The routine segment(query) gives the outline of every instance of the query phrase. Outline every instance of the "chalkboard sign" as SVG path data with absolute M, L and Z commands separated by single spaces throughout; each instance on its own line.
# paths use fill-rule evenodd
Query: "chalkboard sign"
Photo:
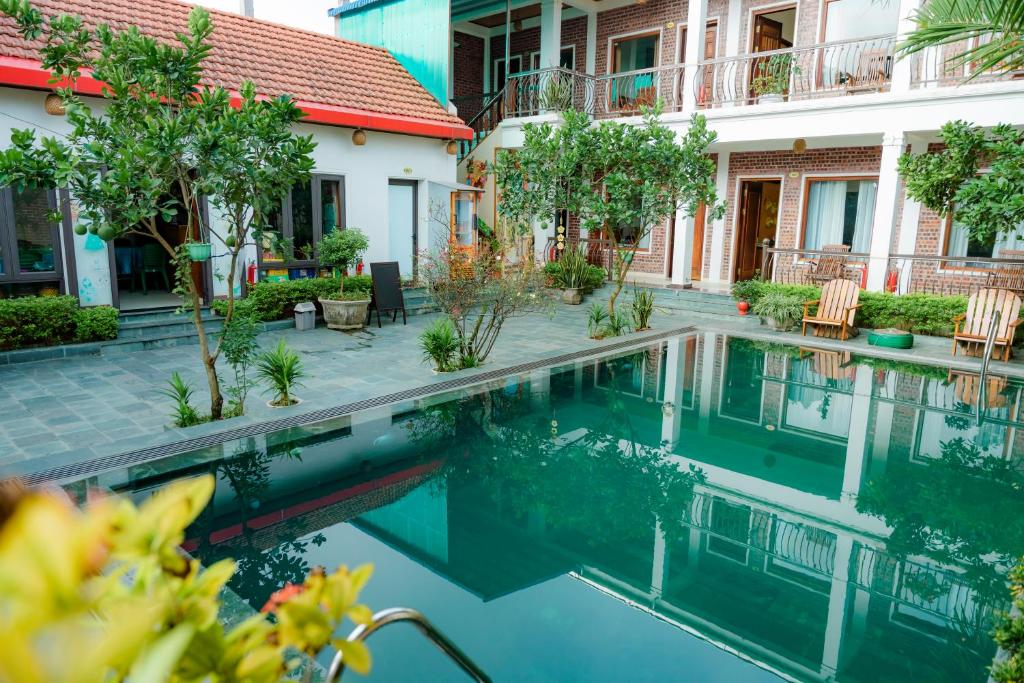
M 372 311 L 377 310 L 378 327 L 381 327 L 381 312 L 387 313 L 391 311 L 393 322 L 397 320 L 397 313 L 401 311 L 403 318 L 403 324 L 407 324 L 407 318 L 401 286 L 401 280 L 398 262 L 379 262 L 370 264 L 372 284 L 372 296 L 368 314 L 367 322 L 371 321 Z

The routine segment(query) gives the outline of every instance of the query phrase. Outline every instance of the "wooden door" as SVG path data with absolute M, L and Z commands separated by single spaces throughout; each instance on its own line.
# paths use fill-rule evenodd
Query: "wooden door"
M 700 281 L 702 277 L 705 223 L 706 217 L 706 207 L 702 202 L 698 208 L 694 217 L 693 248 L 691 263 L 691 280 L 696 281 Z
M 741 209 L 737 221 L 736 255 L 735 262 L 735 280 L 744 280 L 752 278 L 755 270 L 760 266 L 757 262 L 757 240 L 759 219 L 761 211 L 762 193 L 762 182 L 745 181 L 742 186 L 740 205 Z
M 754 19 L 754 25 L 752 43 L 752 52 L 765 52 L 790 47 L 789 43 L 782 38 L 783 26 L 781 22 L 766 17 L 762 15 L 756 15 Z M 756 58 L 751 61 L 749 78 L 751 83 L 770 58 Z M 751 87 L 750 94 L 752 101 L 757 98 Z
M 697 95 L 698 104 L 704 104 L 712 98 L 714 90 L 714 66 L 706 66 L 703 71 L 699 85 Z M 716 57 L 717 51 L 718 28 L 717 21 L 711 21 L 707 23 L 704 40 L 703 60 L 712 60 Z M 686 59 L 686 43 L 688 31 L 683 27 L 680 37 L 679 62 L 684 63 Z M 681 97 L 683 86 L 682 80 L 684 77 L 681 72 L 677 85 L 679 98 Z

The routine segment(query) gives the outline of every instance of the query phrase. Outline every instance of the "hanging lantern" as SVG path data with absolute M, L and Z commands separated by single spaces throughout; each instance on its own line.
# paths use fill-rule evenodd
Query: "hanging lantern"
M 50 93 L 46 95 L 44 102 L 44 108 L 47 114 L 52 115 L 64 115 L 66 112 L 60 96 L 55 93 Z
M 449 140 L 446 145 L 446 150 L 449 155 L 456 155 L 458 150 L 458 143 L 454 140 Z
M 365 131 L 358 129 L 353 132 L 352 139 L 353 144 L 357 146 L 361 146 L 365 145 L 367 137 Z
M 793 152 L 800 154 L 804 153 L 807 148 L 807 141 L 803 138 L 798 138 L 794 140 L 792 147 Z

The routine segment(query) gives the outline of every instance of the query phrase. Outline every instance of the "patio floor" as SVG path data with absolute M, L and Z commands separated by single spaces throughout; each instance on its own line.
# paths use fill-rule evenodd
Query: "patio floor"
M 208 402 L 197 346 L 185 346 L 106 357 L 80 357 L 0 367 L 0 476 L 26 474 L 54 467 L 163 444 L 441 382 L 454 375 L 436 375 L 422 359 L 417 336 L 436 315 L 411 316 L 408 325 L 387 324 L 350 335 L 321 328 L 308 332 L 291 331 L 263 333 L 259 343 L 266 349 L 282 338 L 300 354 L 309 375 L 297 393 L 304 402 L 287 409 L 269 409 L 258 387 L 249 395 L 247 416 L 185 429 L 170 427 L 171 401 L 159 393 L 175 369 L 196 388 L 195 405 L 202 411 Z M 847 343 L 776 332 L 759 324 L 755 317 L 707 315 L 675 309 L 654 314 L 655 333 L 694 324 L 702 330 L 822 348 L 846 349 L 869 355 L 969 369 L 978 367 L 977 359 L 959 357 L 951 360 L 949 339 L 919 337 L 910 352 L 868 347 L 865 334 Z M 582 350 L 598 350 L 623 338 L 597 342 L 586 337 L 586 306 L 560 306 L 553 318 L 538 314 L 509 321 L 485 366 L 456 374 L 478 374 Z M 1024 362 L 992 363 L 994 373 L 1024 377 Z M 220 369 L 225 380 L 230 375 L 226 365 Z

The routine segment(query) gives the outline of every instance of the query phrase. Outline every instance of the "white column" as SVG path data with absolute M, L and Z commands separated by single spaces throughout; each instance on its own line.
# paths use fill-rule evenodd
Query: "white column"
M 561 16 L 562 4 L 561 0 L 542 0 L 541 4 L 540 45 L 540 69 L 559 67 L 561 44 Z
M 691 274 L 695 225 L 695 218 L 687 216 L 685 210 L 681 209 L 676 212 L 675 218 L 672 260 L 672 271 L 671 286 L 676 287 L 688 288 L 692 286 Z
M 873 291 L 881 291 L 884 286 L 889 254 L 898 213 L 899 189 L 898 159 L 904 150 L 906 139 L 905 134 L 901 131 L 884 134 L 873 228 L 870 246 L 870 256 L 868 268 L 867 289 Z
M 698 429 L 701 434 L 707 434 L 709 430 L 710 419 L 714 404 L 715 390 L 714 392 L 715 374 L 716 344 L 717 337 L 715 333 L 707 332 L 702 335 L 701 375 L 699 385 L 699 406 Z
M 734 57 L 740 54 L 741 25 L 742 7 L 742 0 L 729 0 L 726 28 L 726 40 L 725 53 L 722 57 Z
M 711 233 L 710 240 L 711 247 L 710 258 L 710 271 L 706 279 L 710 281 L 722 281 L 722 273 L 724 262 L 724 252 L 726 225 L 726 220 L 724 215 L 710 224 Z M 732 200 L 727 197 L 730 156 L 730 152 L 717 152 L 716 190 L 720 202 L 727 202 Z M 709 225 L 705 220 L 705 235 L 707 235 Z
M 595 75 L 596 67 L 597 41 L 597 11 L 592 11 L 587 13 L 586 34 L 585 59 L 585 72 L 591 75 Z
M 668 342 L 667 348 L 664 393 L 663 399 L 664 403 L 671 406 L 671 412 L 667 407 L 663 407 L 662 414 L 662 426 L 661 441 L 668 444 L 671 450 L 679 440 L 681 429 L 683 409 L 681 404 L 684 390 L 683 382 L 686 338 L 680 337 Z
M 869 426 L 872 400 L 872 389 L 873 373 L 870 366 L 860 365 L 856 370 L 849 425 L 842 491 L 842 500 L 853 502 L 860 491 L 863 478 L 868 449 L 867 435 Z
M 917 252 L 917 238 L 921 208 L 921 204 L 905 195 L 904 200 L 898 240 L 896 252 L 902 254 L 913 254 Z M 908 261 L 899 262 L 900 274 L 899 291 L 909 291 L 909 287 L 912 269 L 912 262 Z M 910 151 L 914 154 L 922 154 L 927 152 L 928 142 L 918 140 L 910 143 Z
M 912 16 L 920 6 L 920 0 L 899 0 L 899 19 L 897 27 L 898 38 L 896 42 L 902 42 L 909 33 L 916 29 L 917 25 Z M 909 57 L 896 60 L 893 66 L 891 82 L 891 91 L 896 92 L 904 92 L 910 89 L 913 58 Z
M 834 568 L 830 592 L 821 667 L 821 676 L 827 680 L 832 680 L 838 668 L 840 653 L 846 622 L 848 586 L 847 582 L 853 547 L 852 537 L 848 534 L 837 535 Z
M 652 565 L 651 590 L 655 598 L 660 598 L 663 588 L 664 579 L 668 556 L 666 550 L 666 539 L 659 520 L 656 520 L 655 534 Z
M 687 114 L 691 114 L 697 110 L 697 101 L 695 85 L 695 80 L 698 70 L 698 64 L 703 58 L 705 28 L 707 13 L 707 0 L 695 0 L 688 3 L 687 24 L 687 33 L 691 38 L 686 41 L 684 60 L 685 70 L 683 88 L 682 111 Z M 689 274 L 687 269 L 687 278 Z

